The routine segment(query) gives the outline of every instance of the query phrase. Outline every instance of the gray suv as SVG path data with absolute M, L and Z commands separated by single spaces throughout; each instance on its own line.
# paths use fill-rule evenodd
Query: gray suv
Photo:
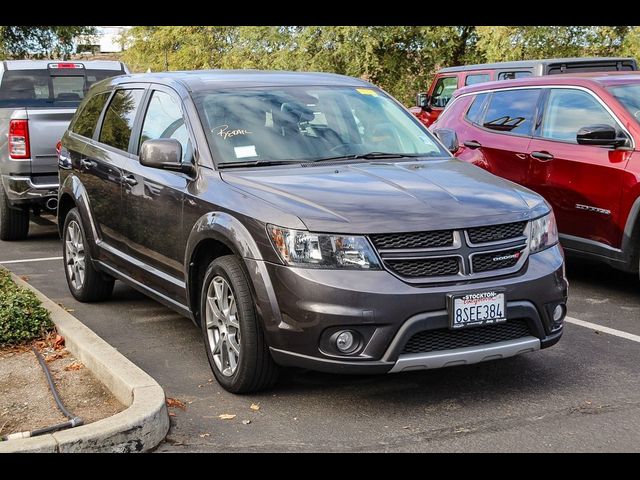
M 279 365 L 345 373 L 383 373 L 469 364 L 511 356 L 551 346 L 561 338 L 566 311 L 567 283 L 553 213 L 541 196 L 456 159 L 398 102 L 368 82 L 333 74 L 243 71 L 193 71 L 123 76 L 94 85 L 61 141 L 58 223 L 62 237 L 65 271 L 70 291 L 80 302 L 108 299 L 117 278 L 188 317 L 202 329 L 208 360 L 219 383 L 230 392 L 249 392 L 268 387 L 275 381 Z

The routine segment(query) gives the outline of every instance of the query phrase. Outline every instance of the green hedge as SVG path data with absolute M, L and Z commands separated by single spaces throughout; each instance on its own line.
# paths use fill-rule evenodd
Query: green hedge
M 13 282 L 9 273 L 0 267 L 0 347 L 24 343 L 42 336 L 54 326 L 50 318 L 49 312 L 42 306 L 40 301 L 30 290 L 19 287 Z

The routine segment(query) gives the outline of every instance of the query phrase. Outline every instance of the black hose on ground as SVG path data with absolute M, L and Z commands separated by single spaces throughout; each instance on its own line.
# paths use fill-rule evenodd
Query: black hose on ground
M 1 437 L 1 440 L 9 440 L 17 438 L 26 438 L 36 436 L 82 425 L 84 423 L 81 418 L 74 415 L 68 411 L 62 402 L 48 367 L 42 355 L 38 352 L 36 348 L 32 346 L 32 350 L 36 356 L 43 371 L 44 371 L 48 384 L 50 390 L 53 396 L 58 408 L 64 416 L 70 419 L 66 422 L 27 432 L 19 432 Z

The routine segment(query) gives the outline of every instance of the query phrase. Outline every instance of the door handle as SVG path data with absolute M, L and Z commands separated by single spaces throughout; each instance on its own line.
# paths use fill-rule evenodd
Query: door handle
M 535 151 L 530 153 L 530 156 L 539 160 L 545 161 L 549 161 L 554 159 L 553 155 L 547 152 L 541 151 Z
M 136 179 L 133 175 L 128 175 L 123 177 L 124 182 L 130 186 L 134 186 L 138 184 L 138 182 Z
M 97 162 L 91 160 L 85 159 L 81 159 L 80 162 L 82 167 L 86 169 L 87 170 L 94 168 L 97 166 Z
M 470 141 L 467 141 L 463 142 L 463 145 L 471 149 L 477 149 L 482 147 L 482 145 L 478 142 L 474 140 Z

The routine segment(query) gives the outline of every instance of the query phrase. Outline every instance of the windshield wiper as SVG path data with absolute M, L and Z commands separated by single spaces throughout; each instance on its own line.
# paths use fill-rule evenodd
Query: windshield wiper
M 222 169 L 231 168 L 236 168 L 256 166 L 268 166 L 299 163 L 301 162 L 299 161 L 283 160 L 252 160 L 254 161 L 234 162 L 227 162 L 218 164 L 218 168 Z
M 330 157 L 322 158 L 311 160 L 311 162 L 320 162 L 336 160 L 353 160 L 364 159 L 368 160 L 375 159 L 383 159 L 406 158 L 414 158 L 426 156 L 425 154 L 406 154 L 400 153 L 378 152 L 370 152 L 365 154 L 357 154 L 345 155 Z

